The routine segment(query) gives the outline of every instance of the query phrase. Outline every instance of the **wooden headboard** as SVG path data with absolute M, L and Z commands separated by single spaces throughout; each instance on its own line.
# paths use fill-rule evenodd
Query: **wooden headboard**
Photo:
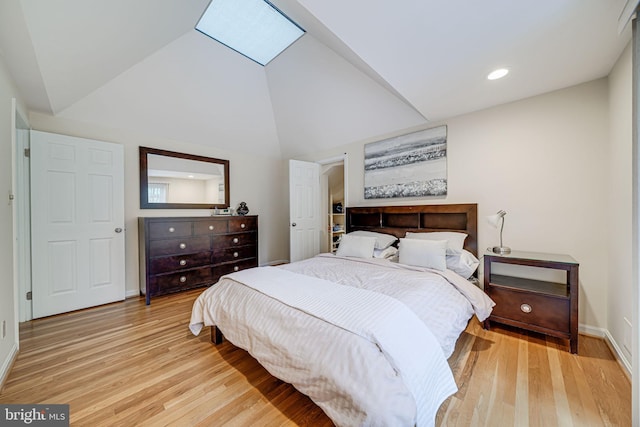
M 465 232 L 468 236 L 465 241 L 465 249 L 478 256 L 477 229 L 477 204 L 450 204 L 448 205 L 421 205 L 399 206 L 361 207 L 346 207 L 346 232 L 361 230 L 380 232 L 394 235 L 399 238 L 404 237 L 407 231 L 419 232 L 450 231 Z

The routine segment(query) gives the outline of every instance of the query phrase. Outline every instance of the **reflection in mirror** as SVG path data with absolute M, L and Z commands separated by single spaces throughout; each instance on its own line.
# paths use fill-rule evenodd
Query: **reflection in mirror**
M 149 203 L 204 203 L 213 205 L 225 203 L 224 174 L 224 165 L 207 163 L 193 160 L 172 158 L 164 156 L 149 154 L 147 159 L 148 191 L 148 197 Z
M 228 161 L 206 157 L 140 147 L 141 208 L 224 208 L 229 206 L 228 181 Z

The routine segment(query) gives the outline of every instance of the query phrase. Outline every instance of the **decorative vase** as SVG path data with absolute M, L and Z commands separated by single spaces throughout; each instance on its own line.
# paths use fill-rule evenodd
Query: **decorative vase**
M 240 202 L 236 211 L 238 215 L 244 216 L 245 215 L 249 212 L 249 208 L 247 206 L 246 202 Z

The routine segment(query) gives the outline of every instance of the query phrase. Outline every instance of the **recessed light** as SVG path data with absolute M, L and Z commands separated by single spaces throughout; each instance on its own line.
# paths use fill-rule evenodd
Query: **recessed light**
M 499 79 L 505 76 L 509 73 L 509 70 L 505 68 L 502 68 L 494 70 L 486 77 L 490 80 L 494 80 Z

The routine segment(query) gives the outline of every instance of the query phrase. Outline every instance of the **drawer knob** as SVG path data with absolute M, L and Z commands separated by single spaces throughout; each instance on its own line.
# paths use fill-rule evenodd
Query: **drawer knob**
M 169 230 L 170 234 L 171 233 L 175 232 L 175 228 L 174 227 L 170 227 Z
M 182 259 L 184 260 L 180 260 L 179 263 L 181 266 L 185 266 L 187 264 L 186 260 Z
M 179 245 L 180 249 L 186 249 L 186 244 L 184 243 L 180 243 Z
M 239 253 L 238 252 L 234 252 L 233 255 L 234 257 L 238 257 L 239 255 Z
M 532 311 L 532 307 L 528 304 L 524 303 L 526 304 L 521 304 L 520 308 L 522 312 L 527 313 L 531 313 Z
M 244 223 L 240 225 L 240 226 L 243 230 L 246 226 Z
M 233 270 L 236 272 L 239 271 L 239 267 L 238 266 L 234 266 Z
M 239 241 L 240 240 L 236 237 L 237 238 L 233 238 L 233 243 L 236 243 L 236 245 Z
M 186 276 L 181 276 L 179 280 L 180 280 L 181 283 L 185 283 L 187 279 Z
M 213 225 L 209 225 L 208 229 L 209 227 L 209 230 L 214 230 L 214 226 Z

